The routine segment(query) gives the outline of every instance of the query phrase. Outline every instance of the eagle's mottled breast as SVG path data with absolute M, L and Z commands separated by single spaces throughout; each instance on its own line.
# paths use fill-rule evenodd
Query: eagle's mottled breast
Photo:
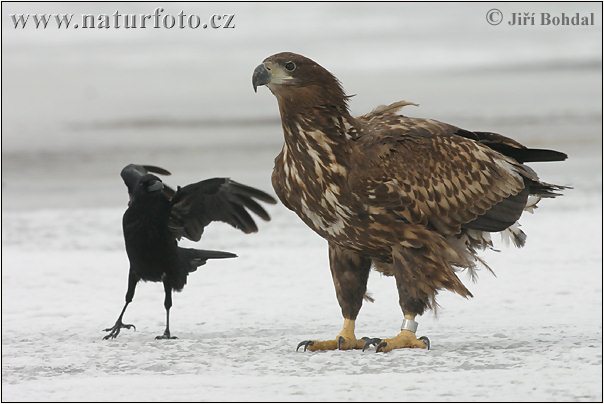
M 272 178 L 273 186 L 284 205 L 295 212 L 310 227 L 321 236 L 346 248 L 370 254 L 375 257 L 388 256 L 390 247 L 387 241 L 399 234 L 406 222 L 395 211 L 367 202 L 351 189 L 350 180 L 353 170 L 352 164 L 358 165 L 359 151 L 356 144 L 366 128 L 355 121 L 346 121 L 336 116 L 316 115 L 301 119 L 284 120 L 283 127 L 285 138 L 283 149 L 276 159 Z
M 350 238 L 350 232 L 354 233 L 358 220 L 358 203 L 350 192 L 347 184 L 349 150 L 337 139 L 346 128 L 345 123 L 340 120 L 325 122 L 321 125 L 316 125 L 317 117 L 297 119 L 283 126 L 286 140 L 282 150 L 275 160 L 275 167 L 272 178 L 273 184 L 278 196 L 286 206 L 297 213 L 305 223 L 322 236 L 330 240 Z

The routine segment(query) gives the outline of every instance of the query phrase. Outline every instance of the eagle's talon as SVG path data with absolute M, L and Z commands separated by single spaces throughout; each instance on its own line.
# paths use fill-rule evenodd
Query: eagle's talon
M 382 339 L 378 338 L 372 338 L 364 337 L 361 339 L 365 341 L 365 343 L 362 349 L 363 352 L 371 346 L 376 346 L 382 342 Z
M 430 350 L 430 346 L 431 346 L 429 338 L 425 336 L 422 336 L 418 339 L 421 341 L 426 345 L 426 349 L 429 350 Z
M 313 341 L 311 340 L 305 340 L 301 342 L 297 345 L 296 351 L 298 351 L 300 347 L 304 346 L 304 352 L 306 352 L 308 347 L 309 346 L 313 344 Z
M 377 345 L 376 348 L 376 353 L 381 352 L 383 352 L 383 349 L 388 345 L 387 342 L 383 341 Z
M 337 346 L 338 350 L 341 350 L 342 345 L 345 341 L 345 338 L 343 336 L 339 336 L 337 342 Z

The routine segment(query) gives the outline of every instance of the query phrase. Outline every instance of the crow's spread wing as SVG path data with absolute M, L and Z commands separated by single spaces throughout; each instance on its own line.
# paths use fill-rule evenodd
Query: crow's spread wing
M 258 228 L 248 210 L 254 213 L 264 220 L 270 220 L 270 216 L 257 201 L 273 204 L 277 202 L 274 198 L 262 191 L 236 182 L 226 178 L 213 178 L 183 187 L 178 189 L 172 199 L 169 227 L 177 239 L 184 237 L 197 242 L 202 235 L 204 227 L 213 221 L 221 221 L 229 224 L 247 233 L 257 232 Z

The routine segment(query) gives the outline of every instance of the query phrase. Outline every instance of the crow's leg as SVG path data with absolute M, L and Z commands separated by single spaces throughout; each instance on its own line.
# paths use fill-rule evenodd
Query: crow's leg
M 130 271 L 129 276 L 128 283 L 128 287 L 125 299 L 126 301 L 124 306 L 115 324 L 112 327 L 102 330 L 110 333 L 102 339 L 110 339 L 116 338 L 119 334 L 121 329 L 124 328 L 128 329 L 132 328 L 136 330 L 135 326 L 131 324 L 124 324 L 122 321 L 123 316 L 127 307 L 133 299 L 134 294 L 136 285 L 139 279 L 137 275 Z
M 357 340 L 354 331 L 356 318 L 361 308 L 366 289 L 371 260 L 367 257 L 362 256 L 334 244 L 330 243 L 329 248 L 330 266 L 338 301 L 340 305 L 344 319 L 343 327 L 334 340 L 319 341 L 313 340 L 302 341 L 297 348 L 303 347 L 307 351 L 363 349 L 366 339 Z
M 169 319 L 170 309 L 172 305 L 172 289 L 168 282 L 164 280 L 164 287 L 165 295 L 164 306 L 166 310 L 166 327 L 163 335 L 160 336 L 156 336 L 156 339 L 175 339 L 178 337 L 171 336 L 169 326 Z

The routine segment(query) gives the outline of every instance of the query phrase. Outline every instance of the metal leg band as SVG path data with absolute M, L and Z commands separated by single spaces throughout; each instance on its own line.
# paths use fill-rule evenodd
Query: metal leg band
M 415 320 L 404 319 L 402 324 L 401 327 L 401 331 L 403 330 L 407 330 L 412 332 L 415 333 L 418 327 L 418 322 L 414 321 Z

